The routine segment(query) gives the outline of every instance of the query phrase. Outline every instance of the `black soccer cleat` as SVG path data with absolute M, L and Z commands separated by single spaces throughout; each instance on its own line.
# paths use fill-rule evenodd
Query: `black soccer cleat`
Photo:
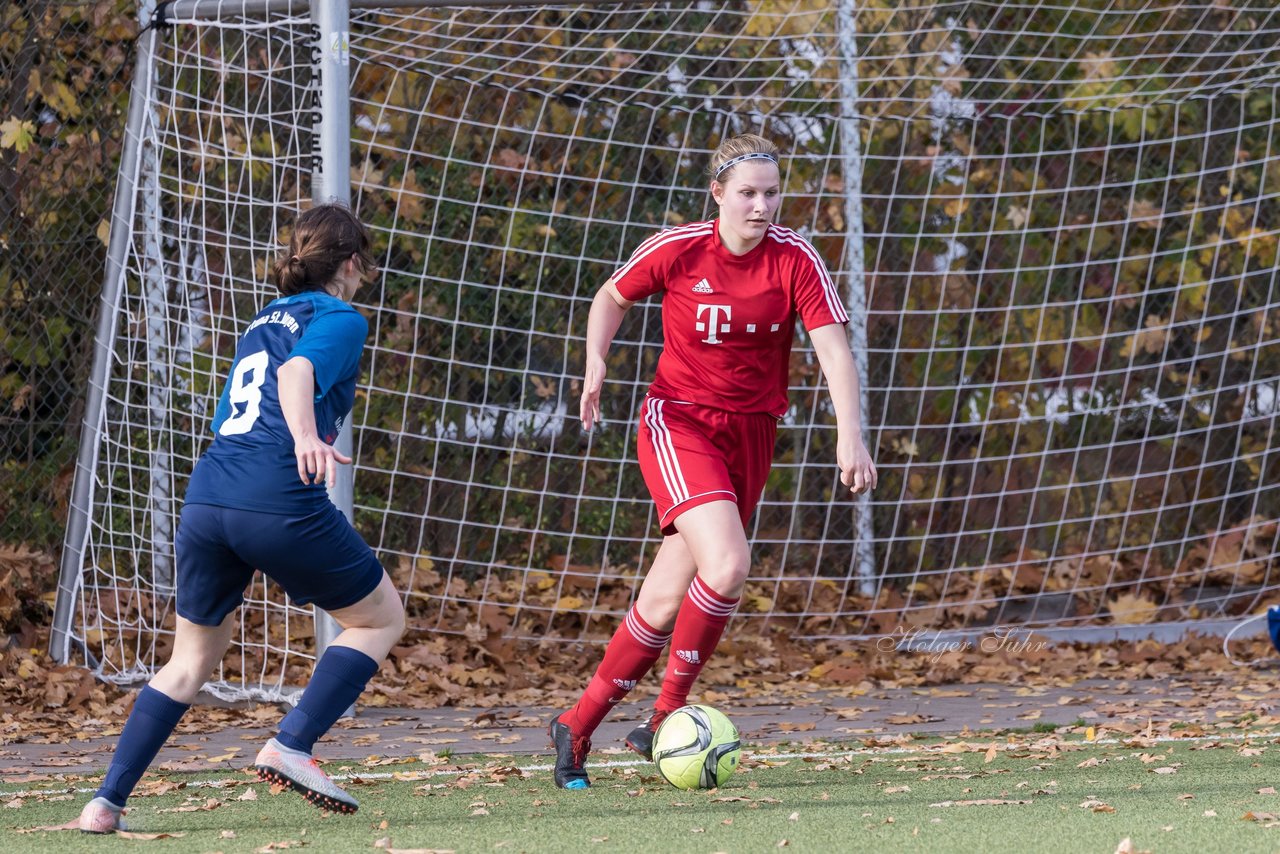
M 626 745 L 633 751 L 647 760 L 653 761 L 653 742 L 658 728 L 671 712 L 664 710 L 655 710 L 646 721 L 630 731 L 625 740 Z
M 562 789 L 583 789 L 591 786 L 585 767 L 586 758 L 591 748 L 590 738 L 575 736 L 567 724 L 561 722 L 559 715 L 549 725 L 548 732 L 552 745 L 556 752 L 554 779 L 556 786 Z

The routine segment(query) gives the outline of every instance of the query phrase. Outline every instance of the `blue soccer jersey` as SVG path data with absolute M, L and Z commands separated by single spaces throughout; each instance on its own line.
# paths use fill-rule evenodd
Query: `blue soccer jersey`
M 219 401 L 212 427 L 216 438 L 195 466 L 186 495 L 186 502 L 292 515 L 310 512 L 328 500 L 324 484 L 303 484 L 298 473 L 293 441 L 281 408 L 276 371 L 291 358 L 301 356 L 311 361 L 315 376 L 315 418 L 317 432 L 324 441 L 332 445 L 353 405 L 359 360 L 367 332 L 367 321 L 344 301 L 325 293 L 312 291 L 273 300 L 253 318 L 238 343 L 236 356 Z

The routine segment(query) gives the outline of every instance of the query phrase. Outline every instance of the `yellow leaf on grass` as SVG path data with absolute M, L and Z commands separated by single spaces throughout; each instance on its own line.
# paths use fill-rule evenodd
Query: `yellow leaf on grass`
M 1151 622 L 1157 609 L 1156 603 L 1142 596 L 1126 593 L 1118 596 L 1107 604 L 1114 622 L 1122 624 L 1142 624 Z
M 794 732 L 811 731 L 816 728 L 816 722 L 783 722 L 778 725 L 781 732 Z

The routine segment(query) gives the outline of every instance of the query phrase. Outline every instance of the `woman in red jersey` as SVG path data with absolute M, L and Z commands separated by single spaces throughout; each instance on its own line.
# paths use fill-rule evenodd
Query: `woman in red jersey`
M 760 135 L 746 134 L 725 140 L 711 157 L 711 190 L 720 218 L 666 230 L 646 240 L 597 293 L 590 312 L 581 417 L 585 430 L 597 422 L 607 351 L 626 311 L 639 300 L 661 292 L 664 348 L 641 413 L 637 453 L 642 473 L 657 508 L 664 539 L 630 611 L 608 645 L 603 660 L 576 706 L 554 719 L 549 730 L 556 751 L 555 782 L 560 788 L 588 788 L 585 766 L 592 733 L 614 705 L 649 671 L 669 641 L 671 652 L 654 713 L 626 738 L 631 749 L 651 758 L 653 733 L 669 713 L 684 705 L 693 683 L 713 651 L 741 595 L 751 564 L 745 526 L 759 500 L 770 469 L 778 420 L 787 410 L 788 365 L 796 316 L 805 324 L 828 384 L 837 420 L 837 460 L 843 484 L 856 494 L 874 488 L 878 474 L 861 437 L 858 381 L 844 325 L 849 318 L 819 254 L 800 234 L 772 223 L 780 202 L 778 148 Z

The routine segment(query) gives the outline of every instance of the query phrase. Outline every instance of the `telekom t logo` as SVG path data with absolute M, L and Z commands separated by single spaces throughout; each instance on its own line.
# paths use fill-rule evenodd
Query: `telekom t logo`
M 706 322 L 696 322 L 695 329 L 699 332 L 708 332 L 707 336 L 701 343 L 718 344 L 723 342 L 717 337 L 717 333 L 726 333 L 730 331 L 731 309 L 730 305 L 698 304 L 697 318 L 701 321 L 704 313 L 710 314 Z M 721 314 L 725 322 L 721 323 Z

